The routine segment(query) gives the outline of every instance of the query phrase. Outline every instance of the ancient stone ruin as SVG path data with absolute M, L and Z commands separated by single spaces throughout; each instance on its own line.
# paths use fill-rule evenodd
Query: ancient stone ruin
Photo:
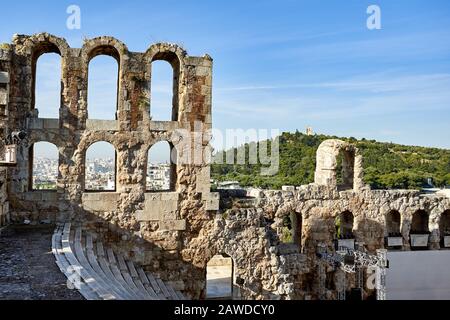
M 0 135 L 4 157 L 0 171 L 0 225 L 50 222 L 57 225 L 54 238 L 54 253 L 62 255 L 58 263 L 63 272 L 65 267 L 86 261 L 85 271 L 98 276 L 98 287 L 90 288 L 85 284 L 85 297 L 92 298 L 147 298 L 177 298 L 206 299 L 206 265 L 216 255 L 232 258 L 232 296 L 239 299 L 336 299 L 340 290 L 337 286 L 340 270 L 330 265 L 321 270 L 316 248 L 320 245 L 333 250 L 337 240 L 348 240 L 371 253 L 390 246 L 389 238 L 404 251 L 416 246 L 412 231 L 421 230 L 428 232 L 424 246 L 434 250 L 446 245 L 442 228 L 445 214 L 450 208 L 450 199 L 443 196 L 424 195 L 417 191 L 388 190 L 376 191 L 363 184 L 362 156 L 354 145 L 338 140 L 325 141 L 318 149 L 315 182 L 309 185 L 285 188 L 281 191 L 256 189 L 244 194 L 222 191 L 218 193 L 211 192 L 209 163 L 205 159 L 210 151 L 208 130 L 212 127 L 212 60 L 210 56 L 192 57 L 177 45 L 162 43 L 153 45 L 144 53 L 130 52 L 125 44 L 109 36 L 86 40 L 81 49 L 70 48 L 65 40 L 45 33 L 30 36 L 15 35 L 11 44 L 0 45 Z M 116 120 L 90 119 L 87 100 L 89 61 L 99 55 L 113 56 L 119 66 L 118 97 Z M 41 119 L 35 105 L 36 63 L 41 55 L 50 52 L 60 54 L 62 63 L 60 119 Z M 116 189 L 109 192 L 91 192 L 85 188 L 86 150 L 93 144 L 100 141 L 111 143 L 116 151 Z M 157 60 L 168 61 L 174 70 L 174 95 L 171 121 L 153 121 L 151 116 L 149 84 L 151 80 L 151 63 Z M 177 160 L 172 165 L 171 190 L 162 192 L 147 192 L 145 185 L 148 149 L 160 141 L 168 141 Z M 59 155 L 57 189 L 53 191 L 32 190 L 33 145 L 42 141 L 50 142 L 58 147 Z M 104 287 L 108 275 L 100 261 L 112 252 L 107 269 L 115 270 L 114 256 L 121 271 L 132 276 L 116 283 L 110 290 Z M 141 286 L 154 281 L 159 283 L 163 293 L 147 296 L 139 291 Z M 346 290 L 357 287 L 356 274 L 346 280 Z M 4 143 L 20 130 L 26 133 L 26 138 Z M 364 287 L 363 293 L 366 298 L 374 292 Z M 291 233 L 290 240 L 284 240 L 286 229 Z M 132 291 L 125 290 L 130 280 Z M 149 276 L 140 278 L 143 272 Z

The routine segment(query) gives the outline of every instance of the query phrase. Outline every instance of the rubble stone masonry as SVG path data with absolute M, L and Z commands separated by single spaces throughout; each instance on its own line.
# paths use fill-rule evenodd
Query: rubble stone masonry
M 0 223 L 22 223 L 28 219 L 31 223 L 72 221 L 88 227 L 115 249 L 159 276 L 192 299 L 205 298 L 207 262 L 215 255 L 224 254 L 233 258 L 234 284 L 242 299 L 319 299 L 317 244 L 323 244 L 331 248 L 336 235 L 335 218 L 346 210 L 354 216 L 353 231 L 356 239 L 372 252 L 385 246 L 384 240 L 387 235 L 386 218 L 393 209 L 401 213 L 401 232 L 405 250 L 409 250 L 409 235 L 413 215 L 420 209 L 429 214 L 430 249 L 439 249 L 441 214 L 450 208 L 450 200 L 443 196 L 425 196 L 417 191 L 373 191 L 363 184 L 362 157 L 353 145 L 337 140 L 326 141 L 318 150 L 315 183 L 305 186 L 287 188 L 283 191 L 253 190 L 242 200 L 210 192 L 210 165 L 203 161 L 183 161 L 199 150 L 206 154 L 210 149 L 208 131 L 212 125 L 212 59 L 207 55 L 200 57 L 189 56 L 184 49 L 174 44 L 162 43 L 152 45 L 143 53 L 129 51 L 125 44 L 111 37 L 88 38 L 81 49 L 70 48 L 65 40 L 46 33 L 31 36 L 15 35 L 11 44 L 0 45 L 0 136 L 2 140 L 13 130 L 27 131 L 27 139 L 17 147 L 17 167 L 0 168 Z M 119 66 L 118 97 L 116 120 L 90 119 L 87 99 L 89 61 L 99 55 L 113 56 Z M 42 119 L 35 105 L 36 62 L 41 55 L 50 52 L 60 54 L 62 65 L 60 119 Z M 84 179 L 86 150 L 99 140 L 111 143 L 117 152 L 116 190 L 112 192 L 86 192 Z M 151 63 L 157 60 L 168 61 L 174 70 L 174 94 L 171 120 L 153 122 L 150 107 Z M 146 167 L 149 148 L 159 141 L 167 141 L 176 152 L 178 161 L 173 165 L 172 189 L 167 192 L 146 192 Z M 56 191 L 33 191 L 31 175 L 33 144 L 42 141 L 53 143 L 59 150 L 59 173 Z M 282 243 L 280 235 L 286 217 L 293 219 L 293 244 Z M 332 279 L 323 298 L 336 298 L 336 288 L 332 285 L 337 272 L 330 267 L 327 273 Z M 336 175 L 338 153 L 343 153 L 341 182 Z

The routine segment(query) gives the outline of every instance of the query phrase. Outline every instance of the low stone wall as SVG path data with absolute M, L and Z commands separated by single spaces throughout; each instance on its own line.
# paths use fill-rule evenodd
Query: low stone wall
M 421 209 L 429 215 L 428 227 L 431 234 L 429 247 L 433 249 L 439 248 L 440 232 L 439 228 L 441 216 L 445 211 L 450 209 L 450 199 L 440 195 L 426 195 L 414 190 L 375 190 L 365 189 L 360 192 L 348 191 L 338 192 L 334 190 L 312 184 L 307 186 L 303 186 L 294 191 L 261 191 L 260 196 L 255 199 L 258 207 L 262 208 L 267 215 L 274 220 L 274 228 L 280 225 L 285 217 L 294 212 L 300 215 L 303 227 L 301 231 L 302 235 L 302 245 L 313 253 L 318 243 L 325 243 L 331 245 L 335 235 L 335 220 L 338 215 L 346 211 L 351 212 L 354 218 L 353 229 L 357 241 L 364 244 L 371 251 L 384 247 L 384 238 L 387 234 L 386 217 L 391 211 L 398 211 L 401 216 L 401 233 L 404 239 L 404 249 L 409 249 L 409 237 L 413 214 Z

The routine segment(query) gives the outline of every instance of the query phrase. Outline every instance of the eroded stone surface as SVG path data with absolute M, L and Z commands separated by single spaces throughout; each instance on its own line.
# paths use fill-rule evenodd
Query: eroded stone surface
M 55 262 L 51 247 L 51 239 L 54 228 L 53 226 L 35 228 L 23 227 L 11 230 L 0 237 L 0 299 L 13 300 L 83 300 L 83 297 L 79 294 L 77 290 L 71 290 L 67 288 L 67 280 L 64 275 L 60 272 Z
M 210 193 L 209 165 L 202 160 L 210 148 L 208 131 L 211 127 L 212 60 L 209 56 L 193 57 L 177 45 L 162 43 L 153 45 L 144 53 L 130 52 L 124 43 L 110 37 L 89 38 L 80 49 L 70 48 L 64 39 L 44 33 L 31 36 L 15 35 L 12 44 L 0 46 L 0 72 L 8 73 L 7 86 L 0 84 L 0 95 L 6 95 L 0 102 L 0 142 L 12 130 L 25 130 L 29 138 L 18 146 L 17 166 L 8 169 L 0 168 L 0 219 L 2 226 L 11 222 L 36 224 L 72 220 L 82 223 L 111 247 L 171 284 L 190 298 L 200 299 L 206 296 L 206 269 L 208 261 L 217 254 L 225 254 L 233 259 L 236 286 L 242 299 L 299 299 L 336 298 L 336 279 L 339 275 L 332 267 L 326 267 L 327 278 L 325 292 L 320 292 L 316 251 L 317 245 L 322 244 L 331 248 L 336 237 L 335 217 L 348 210 L 353 216 L 353 231 L 357 242 L 363 243 L 370 252 L 383 247 L 387 233 L 386 214 L 395 209 L 401 214 L 401 233 L 405 251 L 409 246 L 412 217 L 419 209 L 429 214 L 430 249 L 438 248 L 441 235 L 439 226 L 442 213 L 450 208 L 449 199 L 444 196 L 425 196 L 416 191 L 373 191 L 363 184 L 362 157 L 354 145 L 338 140 L 326 140 L 318 149 L 315 183 L 304 186 L 284 186 L 283 191 L 263 190 L 237 191 L 230 196 Z M 91 59 L 101 54 L 110 55 L 118 61 L 120 70 L 117 121 L 108 122 L 88 118 L 87 91 L 88 66 Z M 47 52 L 57 52 L 62 58 L 62 85 L 60 119 L 41 119 L 34 105 L 34 65 L 39 56 Z M 84 189 L 85 152 L 91 144 L 100 141 L 110 142 L 117 151 L 117 191 L 110 193 L 87 193 Z M 57 146 L 60 154 L 57 188 L 55 192 L 30 191 L 30 150 L 35 142 L 50 141 Z M 160 141 L 168 141 L 178 153 L 177 162 L 173 169 L 174 177 L 171 192 L 149 193 L 145 190 L 146 166 L 149 147 Z M 151 62 L 164 59 L 173 66 L 175 86 L 172 118 L 165 121 L 153 121 L 151 117 L 149 84 L 151 79 Z M 294 221 L 293 244 L 280 242 L 286 217 Z M 32 281 L 24 281 L 9 287 L 16 293 L 29 291 Z M 339 152 L 343 154 L 341 182 L 337 173 Z M 16 244 L 6 242 L 5 248 L 14 252 Z M 354 277 L 348 276 L 347 288 L 355 285 Z M 27 254 L 25 246 L 17 257 L 18 261 Z

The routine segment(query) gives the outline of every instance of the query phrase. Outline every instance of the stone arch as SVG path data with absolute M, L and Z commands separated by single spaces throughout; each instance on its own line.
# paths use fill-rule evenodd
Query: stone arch
M 221 253 L 226 254 L 232 258 L 234 263 L 235 284 L 241 297 L 248 299 L 261 299 L 266 296 L 267 291 L 264 290 L 265 285 L 260 277 L 255 277 L 254 270 L 260 270 L 266 265 L 265 261 L 277 258 L 275 254 L 266 249 L 270 241 L 266 230 L 263 229 L 257 219 L 258 214 L 251 209 L 246 213 L 239 210 L 232 210 L 229 214 L 228 218 L 217 218 L 212 221 L 208 222 L 209 227 L 201 230 L 199 237 L 193 240 L 194 247 L 196 248 L 194 263 L 198 268 L 204 269 L 206 277 L 206 270 L 207 262 L 214 256 Z M 259 239 L 259 241 L 250 241 L 250 239 Z M 260 252 L 256 256 L 255 252 Z
M 61 83 L 64 75 L 64 71 L 63 67 L 65 66 L 68 53 L 70 47 L 66 41 L 66 40 L 47 33 L 39 33 L 27 38 L 23 43 L 25 52 L 30 55 L 31 63 L 31 109 L 35 109 L 35 103 L 36 97 L 35 93 L 36 87 L 36 72 L 38 59 L 43 55 L 49 53 L 55 53 L 61 57 Z M 19 38 L 15 38 L 14 41 L 16 44 L 22 40 Z M 61 84 L 60 91 L 60 96 L 62 100 L 62 93 L 63 87 Z
M 316 160 L 315 183 L 319 185 L 323 185 L 340 190 L 346 190 L 351 189 L 357 191 L 363 186 L 362 174 L 363 176 L 362 161 L 362 157 L 359 153 L 359 150 L 352 144 L 336 139 L 330 139 L 323 142 L 318 148 L 316 156 Z M 342 181 L 339 185 L 337 177 L 338 158 L 341 153 L 342 155 Z
M 29 147 L 29 156 L 28 154 L 29 162 L 29 177 L 28 186 L 30 191 L 41 190 L 56 190 L 57 186 L 57 181 L 59 178 L 60 173 L 59 170 L 59 166 L 60 154 L 58 146 L 55 143 L 44 140 L 40 140 L 32 143 Z M 56 167 L 53 177 L 51 172 L 42 172 L 43 176 L 47 176 L 48 182 L 46 187 L 43 183 L 40 187 L 36 187 L 35 183 L 34 174 L 35 170 L 37 170 L 35 157 L 36 155 L 36 146 L 46 144 L 56 151 L 52 156 L 56 156 Z M 45 169 L 48 169 L 48 166 L 51 166 L 53 164 L 47 163 Z M 46 175 L 50 173 L 50 176 Z
M 107 55 L 112 57 L 121 65 L 124 59 L 122 58 L 129 53 L 127 46 L 122 42 L 116 38 L 107 36 L 104 36 L 86 40 L 81 50 L 84 63 L 86 67 L 90 60 L 94 58 L 99 55 Z
M 115 192 L 117 189 L 117 178 L 118 174 L 117 159 L 118 154 L 117 149 L 113 144 L 104 140 L 91 142 L 87 147 L 84 152 L 84 168 L 83 177 L 84 191 L 87 192 L 99 191 L 106 192 Z M 88 168 L 87 162 L 89 161 L 88 154 L 91 148 L 101 143 L 102 144 L 108 145 L 108 147 L 114 151 L 114 159 L 107 159 L 106 163 L 99 163 L 99 167 L 100 166 L 107 168 L 112 165 L 113 169 L 108 171 L 107 169 L 105 174 L 98 179 L 101 184 L 93 185 L 90 181 L 89 177 L 95 174 L 96 171 L 95 167 L 97 163 L 95 161 L 93 165 L 95 168 Z
M 187 54 L 185 50 L 175 44 L 163 43 L 158 43 L 152 45 L 146 52 L 144 55 L 144 59 L 147 65 L 147 69 L 151 73 L 151 68 L 154 61 L 165 61 L 171 65 L 173 70 L 173 82 L 172 105 L 172 121 L 178 121 L 179 117 L 181 93 L 181 86 L 184 80 L 185 57 Z M 151 112 L 151 97 L 152 95 L 150 91 L 150 114 Z M 149 79 L 151 84 L 152 79 L 150 75 Z
M 446 236 L 450 236 L 450 209 L 448 209 L 443 212 L 442 213 L 440 217 L 439 229 L 441 238 L 445 237 Z
M 116 90 L 116 112 L 115 119 L 118 119 L 118 115 L 122 105 L 121 93 L 123 76 L 125 67 L 125 58 L 128 54 L 128 49 L 124 43 L 112 37 L 105 37 L 96 38 L 90 39 L 85 42 L 81 50 L 82 61 L 83 65 L 83 72 L 85 79 L 85 88 L 83 96 L 84 96 L 85 106 L 86 110 L 83 110 L 88 118 L 89 110 L 88 101 L 89 91 L 88 93 L 89 83 L 89 66 L 91 61 L 96 57 L 101 56 L 99 55 L 109 56 L 116 60 L 118 66 L 118 70 Z
M 386 229 L 387 236 L 401 236 L 401 213 L 396 210 L 392 210 L 387 213 L 385 217 Z
M 354 238 L 354 216 L 352 212 L 348 210 L 345 211 L 336 216 L 336 234 L 337 238 L 347 239 L 351 239 Z

